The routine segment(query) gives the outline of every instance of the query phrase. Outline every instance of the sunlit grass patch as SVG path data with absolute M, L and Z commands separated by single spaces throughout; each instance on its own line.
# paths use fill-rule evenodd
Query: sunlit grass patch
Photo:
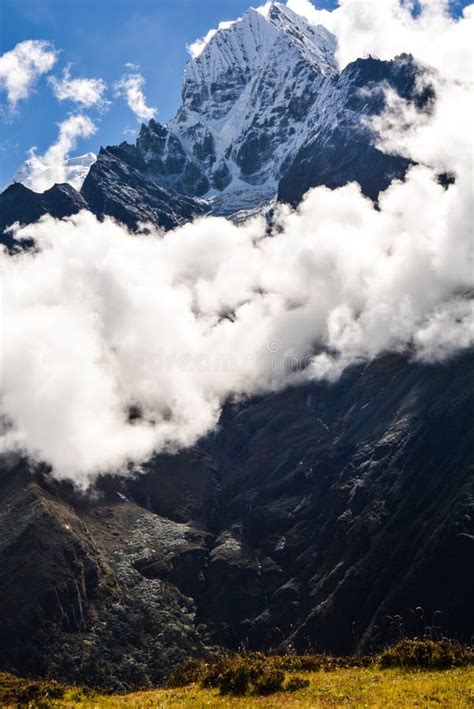
M 447 640 L 438 641 L 416 640 L 403 640 L 376 656 L 363 658 L 349 657 L 340 658 L 323 655 L 267 655 L 263 653 L 229 654 L 201 660 L 193 659 L 176 666 L 170 676 L 166 687 L 127 694 L 104 694 L 98 690 L 68 686 L 52 680 L 22 679 L 7 673 L 0 673 L 0 706 L 61 707 L 205 707 L 315 707 L 378 707 L 385 709 L 405 707 L 445 707 L 455 709 L 474 706 L 474 653 L 472 648 Z

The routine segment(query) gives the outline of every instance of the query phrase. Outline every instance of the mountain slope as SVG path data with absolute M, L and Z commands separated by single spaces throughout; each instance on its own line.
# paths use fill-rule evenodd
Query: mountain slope
M 369 365 L 353 368 L 335 385 L 310 385 L 264 398 L 227 412 L 218 446 L 226 500 L 225 525 L 229 536 L 257 562 L 246 584 L 239 575 L 237 562 L 224 562 L 208 592 L 207 603 L 214 598 L 213 621 L 217 638 L 233 644 L 233 638 L 245 636 L 250 646 L 294 645 L 301 651 L 309 647 L 340 653 L 371 649 L 397 631 L 386 617 L 401 614 L 408 632 L 423 632 L 423 624 L 439 623 L 448 634 L 468 637 L 474 626 L 469 599 L 474 589 L 470 568 L 473 550 L 472 510 L 474 487 L 474 440 L 470 417 L 474 409 L 472 356 L 459 359 L 446 366 L 427 367 L 408 363 L 404 358 L 389 355 Z M 242 605 L 237 601 L 236 588 L 249 589 Z M 424 618 L 413 617 L 412 609 L 423 607 Z
M 159 682 L 172 664 L 204 649 L 196 626 L 193 600 L 179 590 L 179 570 L 173 566 L 183 557 L 183 570 L 192 569 L 192 558 L 206 553 L 206 532 L 200 530 L 198 524 L 179 524 L 170 519 L 158 517 L 126 495 L 124 480 L 106 479 L 91 498 L 82 496 L 69 485 L 52 480 L 41 467 L 33 467 L 15 453 L 0 455 L 0 563 L 3 572 L 0 581 L 0 667 L 30 674 L 79 679 L 89 684 L 118 689 L 134 686 L 145 686 Z M 175 488 L 190 478 L 190 466 L 205 505 L 209 473 L 204 458 L 199 471 L 199 459 L 183 455 L 177 465 L 171 465 Z M 159 488 L 162 474 L 159 458 L 149 477 L 150 486 Z M 153 553 L 160 555 L 153 569 L 146 559 Z
M 387 356 L 371 364 L 350 369 L 336 385 L 311 384 L 226 407 L 218 432 L 195 449 L 172 456 L 156 456 L 135 478 L 103 477 L 91 496 L 84 496 L 13 455 L 0 460 L 0 563 L 6 571 L 0 582 L 1 666 L 23 673 L 29 671 L 120 688 L 146 685 L 159 681 L 174 662 L 189 654 L 202 654 L 212 645 L 227 647 L 315 649 L 332 652 L 367 651 L 397 637 L 403 624 L 406 632 L 421 634 L 428 625 L 467 640 L 474 627 L 471 599 L 474 590 L 472 573 L 474 492 L 473 363 L 471 354 L 437 367 L 411 364 L 400 356 Z
M 278 193 L 279 200 L 297 205 L 309 188 L 322 185 L 332 188 L 337 188 L 351 181 L 359 182 L 363 193 L 374 200 L 393 180 L 402 178 L 409 165 L 409 160 L 383 153 L 375 147 L 373 134 L 368 122 L 372 116 L 380 114 L 385 104 L 383 89 L 389 88 L 420 109 L 429 110 L 433 93 L 428 85 L 421 93 L 416 82 L 421 70 L 410 55 L 401 55 L 392 61 L 382 61 L 372 58 L 355 60 L 345 68 L 331 87 L 325 100 L 324 109 L 317 118 L 313 127 L 313 132 L 302 144 L 287 166 L 279 184 Z M 326 106 L 330 106 L 331 118 L 328 118 Z
M 139 222 L 149 222 L 160 228 L 169 229 L 208 211 L 207 205 L 181 194 L 176 193 L 173 189 L 162 185 L 153 175 L 149 174 L 138 150 L 126 144 L 117 147 L 111 146 L 100 151 L 97 162 L 92 166 L 81 189 L 81 194 L 94 214 L 101 218 L 106 215 L 112 216 L 132 229 L 136 228 Z

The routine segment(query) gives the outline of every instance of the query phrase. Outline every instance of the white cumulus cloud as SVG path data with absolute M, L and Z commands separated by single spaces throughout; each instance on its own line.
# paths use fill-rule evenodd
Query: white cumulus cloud
M 60 123 L 57 140 L 42 155 L 38 155 L 35 148 L 30 149 L 30 157 L 19 169 L 16 176 L 17 181 L 21 182 L 31 189 L 37 192 L 42 192 L 56 183 L 68 182 L 79 190 L 90 166 L 95 159 L 95 155 L 90 153 L 75 159 L 69 159 L 70 152 L 75 149 L 79 139 L 89 137 L 96 132 L 96 127 L 89 117 L 79 114 L 69 117 Z
M 148 106 L 146 100 L 143 89 L 145 82 L 144 76 L 137 72 L 130 72 L 123 75 L 122 77 L 114 86 L 116 94 L 125 98 L 129 107 L 135 115 L 139 121 L 148 121 L 156 115 L 157 108 Z
M 82 108 L 103 107 L 106 103 L 103 95 L 107 89 L 107 85 L 105 81 L 99 78 L 86 78 L 82 77 L 72 78 L 69 68 L 66 68 L 61 78 L 55 77 L 50 77 L 49 82 L 56 98 L 60 101 L 68 100 L 80 105 Z
M 50 42 L 39 40 L 27 40 L 17 44 L 14 48 L 0 56 L 0 91 L 5 91 L 9 108 L 14 109 L 19 101 L 28 97 L 35 83 L 40 76 L 50 71 L 56 62 L 57 58 L 57 53 Z
M 456 19 L 449 14 L 449 0 L 420 0 L 418 14 L 412 14 L 413 3 L 391 0 L 339 0 L 339 6 L 332 11 L 317 10 L 310 0 L 287 0 L 288 7 L 297 13 L 303 15 L 313 24 L 321 24 L 336 35 L 338 43 L 337 58 L 341 68 L 360 57 L 373 56 L 382 59 L 390 59 L 402 52 L 411 53 L 416 58 L 440 71 L 445 77 L 473 80 L 472 37 L 474 33 L 474 4 L 469 5 L 464 9 L 462 18 Z

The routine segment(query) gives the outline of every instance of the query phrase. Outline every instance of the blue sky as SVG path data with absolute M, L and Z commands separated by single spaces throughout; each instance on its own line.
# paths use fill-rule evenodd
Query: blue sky
M 121 75 L 127 62 L 137 64 L 146 80 L 145 91 L 149 105 L 158 107 L 157 119 L 164 123 L 173 115 L 179 103 L 182 73 L 188 57 L 185 45 L 202 36 L 221 21 L 238 17 L 252 4 L 250 0 L 0 0 L 0 55 L 27 38 L 52 41 L 61 55 L 52 73 L 57 75 L 70 63 L 73 76 L 101 77 L 111 86 Z M 31 146 L 36 146 L 41 154 L 57 136 L 57 123 L 66 118 L 71 108 L 66 102 L 58 103 L 43 75 L 29 99 L 20 102 L 13 117 L 5 111 L 0 115 L 0 189 L 9 183 Z M 107 111 L 100 113 L 93 110 L 88 112 L 99 127 L 97 133 L 90 138 L 81 140 L 76 153 L 96 151 L 100 145 L 115 144 L 128 137 L 124 131 L 138 127 L 137 120 L 123 100 L 116 98 Z M 330 9 L 335 4 L 329 0 L 318 0 L 317 7 Z M 469 3 L 455 2 L 457 10 Z

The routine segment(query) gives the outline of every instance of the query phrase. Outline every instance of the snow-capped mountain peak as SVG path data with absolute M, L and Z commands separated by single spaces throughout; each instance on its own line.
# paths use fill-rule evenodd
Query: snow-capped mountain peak
M 259 13 L 251 8 L 238 20 L 217 30 L 200 54 L 195 58 L 188 62 L 185 70 L 184 83 L 193 82 L 212 82 L 217 80 L 228 71 L 232 73 L 254 71 L 261 63 L 262 59 L 274 43 L 278 32 L 275 26 L 269 22 Z
M 321 25 L 317 26 L 310 25 L 304 18 L 294 12 L 288 7 L 282 3 L 274 2 L 269 5 L 266 17 L 267 21 L 274 25 L 295 43 L 300 49 L 308 61 L 309 61 L 325 75 L 334 74 L 337 70 L 337 65 L 335 59 L 336 41 L 334 35 Z
M 323 75 L 335 74 L 337 70 L 335 59 L 335 38 L 323 27 L 313 27 L 303 18 L 280 3 L 272 3 L 265 14 L 255 9 L 251 8 L 237 21 L 222 24 L 218 30 L 213 34 L 200 54 L 188 63 L 185 70 L 183 92 L 184 104 L 189 103 L 189 107 L 193 108 L 192 99 L 196 99 L 196 84 L 205 93 L 211 94 L 213 85 L 226 77 L 225 88 L 243 86 L 267 64 L 269 56 L 273 56 L 277 44 L 280 51 L 278 63 L 283 64 L 284 55 L 294 47 L 317 72 Z
M 273 2 L 258 10 L 251 8 L 238 20 L 221 24 L 218 30 L 210 32 L 199 52 L 186 66 L 182 92 L 182 105 L 173 119 L 164 127 L 153 121 L 142 127 L 137 145 L 148 167 L 173 188 L 190 195 L 204 196 L 218 204 L 220 193 L 233 194 L 247 207 L 257 198 L 274 196 L 283 165 L 288 156 L 294 154 L 306 136 L 317 94 L 337 75 L 334 38 L 324 27 L 315 27 L 281 3 Z

